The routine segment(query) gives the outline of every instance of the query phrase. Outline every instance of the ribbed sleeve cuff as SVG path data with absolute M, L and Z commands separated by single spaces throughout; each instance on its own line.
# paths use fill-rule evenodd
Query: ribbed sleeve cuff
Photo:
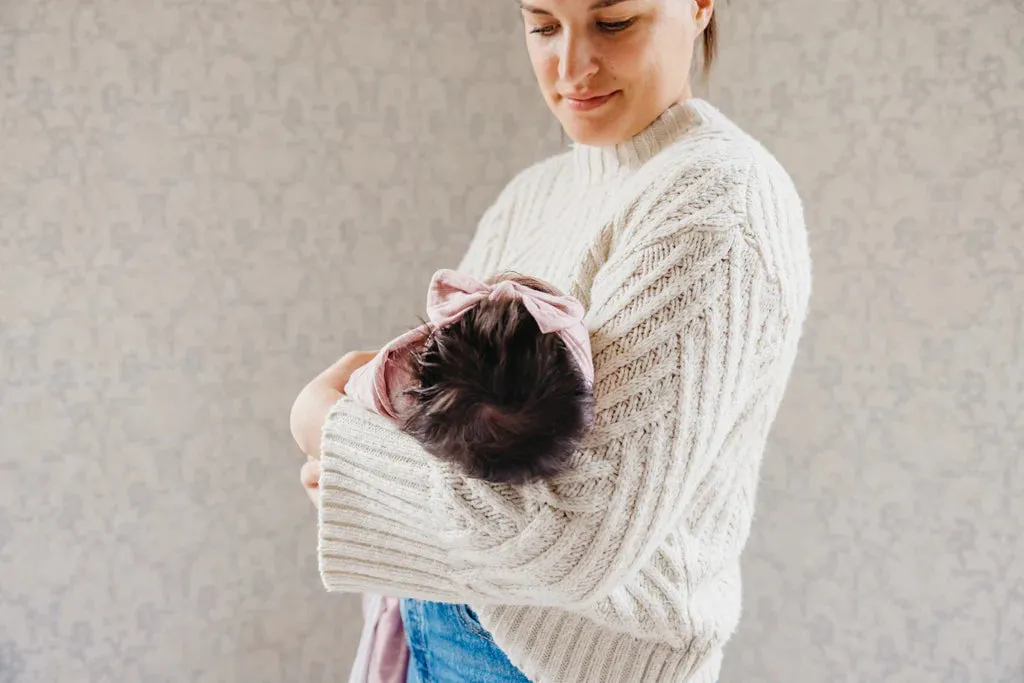
M 615 683 L 671 682 L 700 683 L 716 683 L 721 666 L 723 653 L 716 633 L 689 633 L 681 647 L 673 647 L 658 639 L 639 638 L 617 629 L 600 625 L 581 615 L 560 610 L 499 605 L 478 607 L 477 611 L 481 623 L 492 635 L 495 643 L 530 680 Z
M 318 530 L 318 550 L 320 575 L 326 590 L 352 592 L 374 591 L 396 596 L 454 602 L 457 598 L 441 536 L 443 511 L 436 496 L 444 479 L 440 465 L 410 437 L 397 430 L 392 423 L 343 397 L 329 412 L 321 436 L 320 508 Z

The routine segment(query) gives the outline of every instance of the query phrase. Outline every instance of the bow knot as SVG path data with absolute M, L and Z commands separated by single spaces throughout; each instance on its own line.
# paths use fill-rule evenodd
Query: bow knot
M 515 283 L 510 280 L 504 280 L 494 285 L 493 284 L 489 297 L 489 299 L 493 301 L 502 298 L 503 296 L 507 298 L 514 298 L 516 295 Z

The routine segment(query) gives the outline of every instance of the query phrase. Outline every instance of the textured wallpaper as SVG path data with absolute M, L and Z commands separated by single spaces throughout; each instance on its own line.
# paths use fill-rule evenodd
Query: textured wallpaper
M 357 598 L 323 594 L 316 573 L 314 515 L 297 482 L 298 455 L 288 437 L 287 412 L 300 386 L 344 350 L 378 343 L 416 321 L 429 273 L 457 261 L 481 212 L 513 173 L 563 144 L 531 80 L 512 3 L 303 0 L 6 0 L 0 3 L 0 683 L 132 681 L 344 682 L 360 625 Z M 757 517 L 745 564 L 745 616 L 726 657 L 722 683 L 857 681 L 1022 683 L 1024 674 L 1024 15 L 1019 2 L 796 0 L 785 3 L 734 1 L 720 12 L 725 31 L 720 62 L 703 94 L 777 153 L 803 192 L 815 259 L 815 292 L 803 350 L 766 456 Z

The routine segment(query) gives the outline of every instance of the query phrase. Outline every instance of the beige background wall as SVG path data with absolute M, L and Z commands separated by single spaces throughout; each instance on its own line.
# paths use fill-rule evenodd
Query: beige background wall
M 415 321 L 429 273 L 458 259 L 482 210 L 514 171 L 562 146 L 527 70 L 515 9 L 505 2 L 171 1 L 5 0 L 0 15 L 0 682 L 105 681 L 345 681 L 359 623 L 357 599 L 323 595 L 316 575 L 312 510 L 295 482 L 299 459 L 287 435 L 287 408 L 302 383 L 343 350 L 376 343 Z M 815 259 L 815 294 L 803 351 L 767 455 L 755 530 L 746 559 L 746 616 L 728 655 L 722 683 L 853 681 L 1024 682 L 1024 15 L 1018 1 L 737 2 L 720 13 L 727 31 L 708 97 L 779 155 L 803 190 Z

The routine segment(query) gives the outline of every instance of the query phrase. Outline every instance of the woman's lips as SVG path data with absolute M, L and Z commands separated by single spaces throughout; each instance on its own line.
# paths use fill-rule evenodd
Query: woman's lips
M 614 97 L 620 91 L 615 91 L 605 95 L 582 97 L 563 96 L 569 108 L 575 111 L 590 111 L 598 108 L 602 106 Z

